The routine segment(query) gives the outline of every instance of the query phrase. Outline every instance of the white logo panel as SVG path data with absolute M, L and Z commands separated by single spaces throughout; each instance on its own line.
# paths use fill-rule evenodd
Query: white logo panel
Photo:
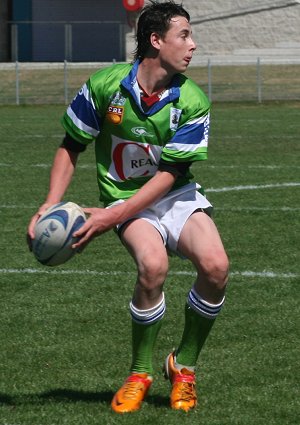
M 108 177 L 115 181 L 121 182 L 133 178 L 148 176 L 153 176 L 156 172 L 162 149 L 161 147 L 144 143 L 139 143 L 132 141 L 122 139 L 112 135 L 112 147 L 111 156 L 112 162 L 108 172 Z

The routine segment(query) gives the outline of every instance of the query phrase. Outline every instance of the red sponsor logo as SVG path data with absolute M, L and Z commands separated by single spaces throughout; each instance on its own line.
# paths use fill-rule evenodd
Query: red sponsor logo
M 161 152 L 161 147 L 140 143 L 122 140 L 118 138 L 113 138 L 112 155 L 112 163 L 109 170 L 109 177 L 116 181 L 123 181 L 134 178 L 154 175 L 156 171 Z

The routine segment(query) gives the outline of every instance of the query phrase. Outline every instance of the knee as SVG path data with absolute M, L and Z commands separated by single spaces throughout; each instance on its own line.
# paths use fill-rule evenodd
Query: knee
M 150 290 L 155 289 L 162 286 L 167 276 L 168 268 L 168 260 L 167 256 L 149 256 L 141 262 L 138 266 L 138 280 L 140 284 L 145 288 L 143 289 Z
M 227 284 L 228 279 L 229 267 L 229 261 L 227 256 L 225 252 L 221 251 L 222 252 L 215 252 L 207 258 L 201 267 L 201 274 L 203 274 L 205 279 L 210 286 L 214 289 L 219 292 L 224 292 Z

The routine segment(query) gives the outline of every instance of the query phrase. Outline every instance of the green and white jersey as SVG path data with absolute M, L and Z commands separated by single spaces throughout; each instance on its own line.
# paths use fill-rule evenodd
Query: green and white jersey
M 91 76 L 87 83 L 83 86 L 68 108 L 62 119 L 62 123 L 66 131 L 77 141 L 84 144 L 95 143 L 95 147 L 98 181 L 100 192 L 100 200 L 106 205 L 121 199 L 128 199 L 156 173 L 160 159 L 170 163 L 183 162 L 192 162 L 206 159 L 209 128 L 209 102 L 206 96 L 194 82 L 180 73 L 175 76 L 170 87 L 161 95 L 160 99 L 146 113 L 141 106 L 140 89 L 136 78 L 139 61 L 134 64 L 119 64 L 100 70 Z M 190 172 L 184 177 L 178 177 L 173 189 L 177 189 L 190 182 L 193 177 Z

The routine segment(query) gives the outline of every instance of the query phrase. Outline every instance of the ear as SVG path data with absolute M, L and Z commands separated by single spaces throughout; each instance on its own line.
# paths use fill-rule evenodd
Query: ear
M 150 40 L 151 44 L 155 49 L 160 50 L 161 43 L 161 39 L 160 35 L 156 33 L 152 33 L 150 37 Z

